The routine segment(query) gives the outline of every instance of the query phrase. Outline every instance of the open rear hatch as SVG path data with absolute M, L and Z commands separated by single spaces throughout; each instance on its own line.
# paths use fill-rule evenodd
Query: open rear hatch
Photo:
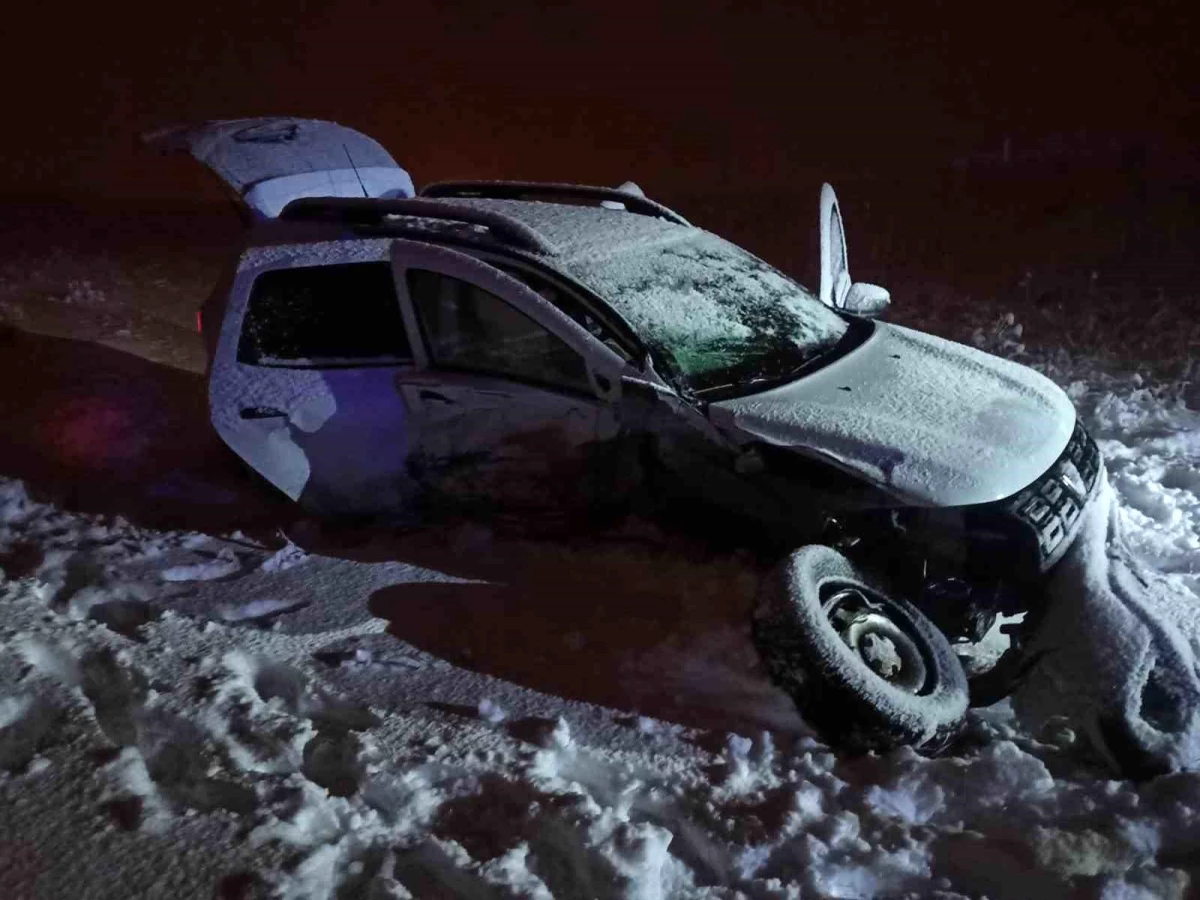
M 411 177 L 378 142 L 346 126 L 321 120 L 284 117 L 267 117 L 210 121 L 197 125 L 168 127 L 142 136 L 145 142 L 166 151 L 186 151 L 218 175 L 253 216 L 260 218 L 275 218 L 286 204 L 300 197 L 326 197 L 406 198 L 415 195 Z

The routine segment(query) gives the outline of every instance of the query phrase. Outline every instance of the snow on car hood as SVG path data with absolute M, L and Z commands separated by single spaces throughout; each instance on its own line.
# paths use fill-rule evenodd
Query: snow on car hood
M 965 346 L 896 325 L 876 322 L 874 333 L 859 347 L 809 376 L 762 393 L 712 403 L 709 414 L 716 425 L 765 442 L 820 455 L 915 502 L 947 506 L 989 502 L 1015 493 L 1051 467 L 1068 442 L 1075 420 L 1072 404 L 1060 388 L 1033 370 Z

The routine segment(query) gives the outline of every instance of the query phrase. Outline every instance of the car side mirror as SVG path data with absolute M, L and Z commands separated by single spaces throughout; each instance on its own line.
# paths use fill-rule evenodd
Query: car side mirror
M 885 311 L 890 304 L 890 293 L 883 287 L 867 283 L 857 282 L 851 285 L 845 296 L 842 307 L 845 311 L 866 317 L 878 317 Z

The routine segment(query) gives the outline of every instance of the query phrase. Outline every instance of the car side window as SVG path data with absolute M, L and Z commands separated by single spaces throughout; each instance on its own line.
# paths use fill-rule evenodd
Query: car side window
M 556 336 L 497 296 L 469 282 L 429 270 L 409 269 L 407 276 L 409 292 L 428 343 L 432 362 L 438 366 L 492 373 L 526 381 L 590 392 L 586 365 L 582 357 Z
M 290 367 L 385 365 L 410 362 L 412 357 L 399 306 L 389 261 L 278 269 L 259 274 L 252 287 L 238 347 L 238 362 L 252 365 Z
M 631 361 L 632 357 L 612 331 L 606 326 L 583 304 L 573 296 L 537 273 L 520 267 L 493 262 L 496 267 L 525 284 L 572 319 L 585 330 L 627 362 Z

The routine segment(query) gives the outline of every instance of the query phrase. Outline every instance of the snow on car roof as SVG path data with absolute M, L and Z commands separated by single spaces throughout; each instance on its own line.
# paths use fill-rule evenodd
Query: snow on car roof
M 695 227 L 677 224 L 661 218 L 609 208 L 523 200 L 438 197 L 424 202 L 449 210 L 456 208 L 474 212 L 498 214 L 534 231 L 548 246 L 543 254 L 528 246 L 520 249 L 562 262 L 600 259 L 629 249 L 682 240 L 706 233 Z M 340 231 L 340 222 L 336 217 L 309 221 L 286 217 L 257 223 L 250 243 L 272 243 L 279 240 Z M 479 229 L 478 223 L 445 221 L 418 213 L 396 210 L 393 216 L 404 220 L 408 226 L 434 236 L 468 232 L 474 240 L 494 241 L 498 246 L 510 246 L 502 235 Z
M 701 229 L 677 224 L 661 218 L 602 207 L 524 200 L 466 198 L 438 198 L 438 204 L 499 212 L 529 226 L 557 248 L 556 260 L 565 262 L 609 256 L 636 247 L 681 240 L 703 233 Z

